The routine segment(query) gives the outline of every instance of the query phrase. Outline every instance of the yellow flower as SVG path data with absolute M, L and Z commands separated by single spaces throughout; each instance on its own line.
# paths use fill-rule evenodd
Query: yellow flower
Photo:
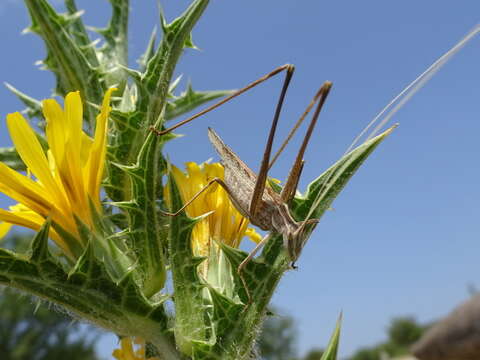
M 17 172 L 0 162 L 0 191 L 20 203 L 12 207 L 9 211 L 0 209 L 0 219 L 6 223 L 18 225 L 37 230 L 41 227 L 47 217 L 51 218 L 54 225 L 50 232 L 51 237 L 67 256 L 75 257 L 73 249 L 85 246 L 78 232 L 75 217 L 93 229 L 93 221 L 90 203 L 95 206 L 97 211 L 101 211 L 100 196 L 100 187 L 105 163 L 106 151 L 107 122 L 109 117 L 111 92 L 115 89 L 109 89 L 106 93 L 97 119 L 94 140 L 83 131 L 83 106 L 79 92 L 71 92 L 65 97 L 65 110 L 53 99 L 43 101 L 43 111 L 46 121 L 46 139 L 49 147 L 45 153 L 35 132 L 19 112 L 7 115 L 7 124 L 10 135 L 17 151 L 28 170 L 28 175 L 32 174 L 34 179 Z M 63 232 L 67 232 L 70 236 L 62 236 Z
M 120 341 L 120 349 L 115 349 L 111 354 L 118 360 L 160 360 L 156 357 L 145 358 L 145 341 L 139 337 L 133 338 L 124 337 Z M 137 349 L 133 348 L 135 344 Z
M 261 237 L 254 229 L 248 228 L 249 220 L 241 215 L 231 202 L 225 190 L 220 186 L 212 186 L 211 189 L 207 190 L 191 203 L 186 209 L 187 214 L 191 217 L 197 217 L 212 211 L 214 212 L 197 224 L 196 224 L 192 231 L 192 247 L 194 255 L 199 256 L 208 256 L 215 242 L 220 242 L 232 247 L 237 248 L 244 236 L 248 236 L 252 241 L 257 242 L 261 241 Z M 176 167 L 172 165 L 172 172 L 176 183 L 179 188 L 183 202 L 190 200 L 196 194 L 206 186 L 211 179 L 216 178 L 224 179 L 224 167 L 219 163 L 204 163 L 200 165 L 189 161 L 186 165 L 187 172 L 186 174 Z

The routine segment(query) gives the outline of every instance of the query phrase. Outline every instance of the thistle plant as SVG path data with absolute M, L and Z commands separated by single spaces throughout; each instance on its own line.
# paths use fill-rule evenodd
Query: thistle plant
M 291 265 L 281 234 L 273 234 L 260 255 L 246 265 L 242 275 L 236 269 L 248 255 L 238 247 L 245 236 L 257 244 L 261 237 L 230 200 L 226 192 L 220 187 L 204 193 L 176 217 L 165 216 L 165 211 L 178 209 L 214 178 L 223 178 L 223 166 L 216 163 L 188 163 L 186 172 L 168 162 L 163 152 L 164 143 L 175 139 L 174 135 L 157 136 L 151 129 L 164 129 L 165 123 L 217 98 L 228 95 L 231 91 L 196 91 L 189 87 L 179 94 L 175 91 L 179 82 L 172 78 L 176 65 L 185 48 L 194 48 L 191 32 L 208 5 L 209 0 L 194 0 L 181 16 L 171 22 L 160 16 L 163 33 L 158 44 L 154 32 L 136 70 L 129 68 L 127 59 L 129 0 L 111 0 L 112 16 L 106 28 L 94 30 L 103 41 L 99 46 L 83 22 L 74 0 L 65 0 L 67 14 L 60 14 L 45 0 L 25 0 L 32 22 L 29 29 L 44 41 L 48 54 L 42 65 L 56 77 L 55 95 L 65 99 L 63 108 L 53 99 L 39 101 L 8 84 L 10 89 L 25 103 L 28 120 L 18 112 L 7 115 L 7 125 L 15 147 L 0 149 L 0 190 L 19 203 L 6 210 L 0 210 L 1 230 L 4 234 L 12 224 L 36 230 L 28 254 L 0 249 L 0 282 L 60 306 L 76 318 L 91 322 L 122 337 L 120 348 L 113 353 L 117 359 L 247 359 L 255 356 L 254 343 L 276 286 Z M 365 159 L 392 130 L 388 130 L 346 154 L 311 183 L 303 194 L 298 193 L 288 205 L 292 216 L 298 221 L 320 218 Z M 335 359 L 339 333 L 338 325 L 323 359 Z M 268 181 L 273 191 L 281 192 L 282 184 Z

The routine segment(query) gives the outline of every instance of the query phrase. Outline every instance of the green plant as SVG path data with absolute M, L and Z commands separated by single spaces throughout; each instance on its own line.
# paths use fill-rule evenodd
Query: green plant
M 247 290 L 236 270 L 247 254 L 237 248 L 244 234 L 258 240 L 253 230 L 247 228 L 248 223 L 228 201 L 226 194 L 218 191 L 206 194 L 201 206 L 173 218 L 165 217 L 161 209 L 182 207 L 192 184 L 204 184 L 215 170 L 222 176 L 223 168 L 212 170 L 207 163 L 187 175 L 190 181 L 183 182 L 168 163 L 162 151 L 165 143 L 174 139 L 174 135 L 156 136 L 150 128 L 163 129 L 164 123 L 213 99 L 226 95 L 229 91 L 195 91 L 190 87 L 178 96 L 174 94 L 178 82 L 172 79 L 175 67 L 185 48 L 193 48 L 191 32 L 208 5 L 209 0 L 194 0 L 180 17 L 169 23 L 161 16 L 163 35 L 158 47 L 153 34 L 137 70 L 127 68 L 129 0 L 111 0 L 112 17 L 107 28 L 95 30 L 103 37 L 104 44 L 98 48 L 92 41 L 73 0 L 65 0 L 67 14 L 58 14 L 46 0 L 24 0 L 32 20 L 30 30 L 42 37 L 48 52 L 44 67 L 56 74 L 55 94 L 66 98 L 64 111 L 54 100 L 38 101 L 11 86 L 11 90 L 26 104 L 28 117 L 40 119 L 41 132 L 34 131 L 20 113 L 10 114 L 6 120 L 16 148 L 0 149 L 0 176 L 1 190 L 20 203 L 8 211 L 0 210 L 0 217 L 3 221 L 32 228 L 38 232 L 27 255 L 0 248 L 0 282 L 48 300 L 89 321 L 122 337 L 142 338 L 142 350 L 137 357 L 157 355 L 160 359 L 249 359 L 259 329 L 274 291 L 284 273 L 290 269 L 290 260 L 279 234 L 273 234 L 259 258 L 248 263 L 244 272 Z M 366 158 L 392 130 L 390 129 L 346 154 L 310 184 L 304 194 L 296 196 L 289 205 L 293 217 L 299 221 L 309 218 L 319 219 Z M 339 333 L 338 325 L 330 344 L 323 354 L 322 360 L 336 359 Z M 16 171 L 28 170 L 34 175 L 33 180 Z M 173 292 L 168 292 L 165 286 L 170 274 Z M 162 181 L 163 175 L 170 175 L 167 191 Z M 281 185 L 271 183 L 273 190 L 280 191 Z M 128 342 L 122 339 L 122 348 L 127 352 Z

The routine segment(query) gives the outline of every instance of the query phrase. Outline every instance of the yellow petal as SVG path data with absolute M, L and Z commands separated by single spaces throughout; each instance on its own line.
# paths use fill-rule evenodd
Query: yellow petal
M 121 360 L 135 360 L 135 357 L 132 344 L 130 338 L 125 337 L 120 340 L 120 349 L 115 349 L 113 353 L 112 354 L 116 359 Z
M 81 144 L 81 157 L 80 155 L 82 167 L 86 165 L 89 160 L 90 155 L 92 150 L 93 140 L 91 137 L 86 134 L 86 133 L 82 132 L 81 137 L 82 137 Z
M 58 185 L 52 176 L 46 156 L 34 132 L 20 113 L 7 114 L 7 125 L 12 139 L 17 151 L 25 164 L 33 173 L 37 178 L 55 197 L 58 202 L 61 202 L 63 197 L 59 190 Z
M 10 224 L 16 225 L 29 228 L 35 231 L 39 231 L 45 222 L 45 218 L 39 215 L 35 212 L 30 210 L 12 211 L 7 211 L 0 208 L 0 220 Z M 49 235 L 64 252 L 69 256 L 73 257 L 73 256 L 68 246 L 55 230 L 52 226 L 49 231 Z M 11 207 L 13 209 L 19 205 Z
M 262 237 L 256 230 L 252 228 L 248 228 L 245 233 L 246 236 L 250 238 L 253 242 L 258 243 L 261 241 Z
M 81 134 L 83 130 L 83 106 L 79 91 L 68 93 L 65 99 L 65 111 L 67 134 L 67 142 L 70 142 L 70 146 L 71 146 L 75 152 L 76 150 L 78 155 L 80 154 L 81 142 Z
M 43 111 L 46 121 L 46 136 L 50 149 L 52 152 L 57 163 L 60 163 L 64 157 L 64 149 L 66 141 L 66 136 L 67 132 L 65 115 L 63 110 L 57 102 L 53 99 L 48 99 L 43 101 Z
M 69 92 L 65 98 L 65 124 L 64 128 L 66 136 L 64 146 L 64 159 L 57 159 L 57 170 L 61 177 L 61 181 L 67 194 L 66 198 L 70 200 L 70 203 L 74 205 L 81 200 L 84 190 L 81 161 L 81 155 L 83 112 L 83 107 L 79 92 Z M 71 205 L 65 205 L 68 207 Z
M 110 110 L 110 103 L 111 93 L 117 89 L 112 88 L 107 90 L 103 99 L 101 112 L 97 117 L 95 134 L 90 154 L 89 160 L 87 164 L 87 193 L 93 201 L 99 201 L 100 193 L 100 185 L 102 180 L 105 163 L 106 153 L 106 148 L 108 121 Z
M 29 178 L 11 169 L 3 163 L 0 163 L 0 191 L 15 200 L 26 205 L 31 209 L 48 217 L 49 210 L 53 207 L 54 200 L 50 195 L 43 187 L 43 186 Z
M 7 124 L 13 141 L 20 156 L 27 167 L 28 177 L 16 172 L 0 163 L 0 191 L 24 205 L 12 209 L 9 213 L 5 211 L 1 214 L 5 221 L 38 230 L 48 216 L 56 226 L 51 231 L 51 236 L 69 257 L 73 255 L 55 230 L 60 228 L 69 233 L 83 245 L 77 229 L 75 217 L 79 217 L 87 226 L 93 226 L 89 203 L 89 196 L 100 207 L 100 189 L 106 154 L 106 145 L 107 123 L 110 109 L 109 104 L 110 95 L 113 90 L 109 90 L 105 97 L 97 123 L 95 139 L 91 139 L 83 130 L 83 107 L 79 92 L 69 93 L 65 99 L 65 111 L 55 100 L 44 100 L 43 111 L 47 122 L 46 137 L 49 147 L 46 154 L 35 133 L 26 120 L 18 113 L 7 115 Z M 34 178 L 29 178 L 31 172 Z
M 6 222 L 2 222 L 1 224 L 0 222 L 0 240 L 4 238 L 5 236 L 10 230 L 12 226 L 12 224 Z
M 67 145 L 65 151 L 65 159 L 59 166 L 62 177 L 62 182 L 69 199 L 72 207 L 83 206 L 84 204 L 84 198 L 86 198 L 85 185 L 82 168 L 80 162 L 80 154 L 75 154 L 75 151 L 73 147 Z
M 74 234 L 77 233 L 75 222 L 71 214 L 67 209 L 60 207 L 41 184 L 11 169 L 0 161 L 0 191 L 32 210 L 44 218 L 51 216 L 53 220 L 61 224 L 65 229 Z
M 45 219 L 33 212 L 24 212 L 14 213 L 0 208 L 0 220 L 7 222 L 11 224 L 18 225 L 29 228 L 35 230 L 39 230 L 45 221 Z
M 254 229 L 248 228 L 249 221 L 237 210 L 230 200 L 226 191 L 220 186 L 213 186 L 203 193 L 186 208 L 187 215 L 194 217 L 199 216 L 213 210 L 214 212 L 200 222 L 195 225 L 192 232 L 192 247 L 194 254 L 202 256 L 208 256 L 212 247 L 212 241 L 218 241 L 237 248 L 245 235 L 255 242 L 259 242 L 262 238 Z M 224 179 L 224 169 L 222 165 L 218 163 L 210 164 L 206 163 L 199 165 L 192 162 L 186 164 L 187 171 L 185 173 L 172 165 L 172 174 L 179 188 L 183 202 L 189 201 L 197 192 L 201 190 L 214 178 Z

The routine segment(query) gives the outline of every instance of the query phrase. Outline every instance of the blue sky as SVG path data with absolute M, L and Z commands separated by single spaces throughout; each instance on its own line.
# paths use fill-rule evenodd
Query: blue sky
M 298 262 L 299 269 L 286 275 L 274 297 L 274 303 L 297 320 L 300 351 L 326 344 L 340 310 L 345 312 L 340 354 L 349 355 L 356 348 L 383 340 L 389 320 L 394 316 L 409 314 L 427 322 L 445 314 L 467 297 L 469 285 L 480 287 L 480 277 L 478 257 L 480 231 L 478 141 L 480 130 L 480 67 L 480 39 L 474 39 L 421 90 L 394 118 L 400 125 L 355 176 L 317 228 Z M 345 2 L 265 0 L 213 1 L 194 32 L 194 40 L 201 51 L 187 51 L 177 70 L 198 89 L 227 89 L 240 87 L 284 63 L 296 64 L 296 72 L 287 97 L 278 138 L 285 134 L 323 81 L 332 80 L 334 85 L 307 154 L 301 190 L 344 152 L 352 140 L 389 100 L 470 30 L 480 19 L 479 1 L 441 2 L 431 0 L 394 2 L 379 1 Z M 206 127 L 211 125 L 234 150 L 255 170 L 258 166 L 281 81 L 279 77 L 180 130 L 186 137 L 171 143 L 166 150 L 173 162 L 203 161 L 216 156 L 206 137 Z M 43 45 L 35 35 L 19 35 L 29 21 L 21 1 L 9 0 L 0 4 L 0 29 L 3 54 L 0 58 L 0 80 L 11 83 L 31 95 L 40 98 L 48 97 L 53 87 L 52 75 L 35 68 L 34 62 L 44 57 Z M 158 24 L 156 1 L 132 0 L 132 19 L 130 41 L 132 62 L 142 52 L 152 28 Z M 86 9 L 85 17 L 91 25 L 104 25 L 109 9 L 107 1 L 78 1 L 79 7 Z M 298 144 L 297 138 L 273 170 L 271 176 L 281 179 L 286 177 Z M 13 95 L 0 88 L 0 116 L 23 108 Z M 168 19 L 177 15 L 190 2 L 185 0 L 162 0 Z M 114 343 L 110 340 L 102 341 L 102 353 L 109 354 Z M 7 146 L 9 141 L 3 121 L 0 141 Z

